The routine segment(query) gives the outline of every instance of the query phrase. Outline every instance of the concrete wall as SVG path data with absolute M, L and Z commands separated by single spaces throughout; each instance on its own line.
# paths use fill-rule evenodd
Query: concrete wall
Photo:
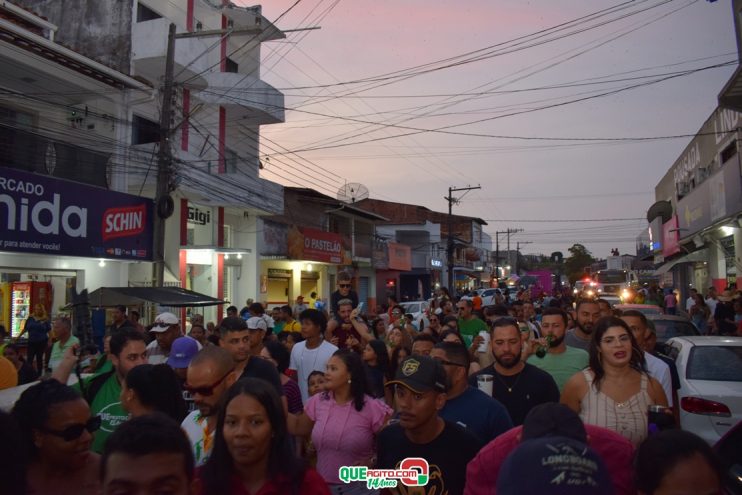
M 60 27 L 55 36 L 56 41 L 90 58 L 122 72 L 128 74 L 130 70 L 131 36 L 132 16 L 133 9 L 131 0 L 14 0 L 15 3 L 32 11 Z

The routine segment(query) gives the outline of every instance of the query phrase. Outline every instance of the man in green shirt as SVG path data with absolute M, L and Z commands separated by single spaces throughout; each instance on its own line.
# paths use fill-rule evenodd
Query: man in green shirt
M 542 315 L 541 330 L 543 338 L 530 340 L 528 363 L 545 371 L 552 376 L 560 391 L 571 376 L 581 371 L 588 366 L 589 356 L 585 350 L 574 347 L 567 346 L 565 339 L 568 317 L 562 309 L 550 307 L 544 309 Z M 548 351 L 541 358 L 537 353 L 538 347 L 548 347 Z
M 147 354 L 144 336 L 135 329 L 128 328 L 113 332 L 110 342 L 110 351 L 109 358 L 114 370 L 85 379 L 83 387 L 78 383 L 73 386 L 90 405 L 92 415 L 100 415 L 102 420 L 100 430 L 96 432 L 91 450 L 97 453 L 102 453 L 107 438 L 117 427 L 128 419 L 129 415 L 123 408 L 120 401 L 120 397 L 122 385 L 128 372 L 135 367 L 142 364 L 147 364 Z M 53 373 L 52 377 L 65 384 L 77 361 L 77 357 L 71 348 L 65 354 L 60 364 Z
M 475 337 L 477 337 L 481 331 L 487 331 L 489 330 L 486 323 L 475 315 L 473 313 L 473 304 L 471 300 L 467 299 L 462 299 L 456 305 L 458 312 L 458 327 L 461 334 L 465 340 L 465 345 L 468 347 L 472 346 Z

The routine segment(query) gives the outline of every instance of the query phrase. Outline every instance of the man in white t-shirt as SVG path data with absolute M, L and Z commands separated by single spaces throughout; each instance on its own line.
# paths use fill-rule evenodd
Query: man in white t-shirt
M 289 369 L 295 373 L 304 403 L 309 399 L 308 387 L 308 377 L 312 371 L 325 371 L 327 361 L 338 348 L 334 345 L 324 340 L 323 336 L 327 327 L 327 319 L 323 312 L 314 309 L 307 309 L 300 314 L 301 333 L 305 340 L 294 345 L 291 353 Z
M 696 289 L 692 288 L 691 287 L 689 296 L 686 300 L 685 309 L 687 313 L 690 313 L 690 310 L 693 305 L 695 305 L 695 297 L 698 293 Z
M 164 312 L 156 317 L 154 324 L 149 333 L 154 334 L 155 338 L 147 347 L 148 364 L 156 365 L 166 363 L 169 357 L 173 342 L 182 335 L 179 319 L 175 314 L 168 312 Z M 197 346 L 199 350 L 203 347 L 197 341 Z

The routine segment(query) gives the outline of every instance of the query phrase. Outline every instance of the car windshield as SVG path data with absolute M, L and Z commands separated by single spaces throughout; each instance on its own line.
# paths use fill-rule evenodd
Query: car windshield
M 661 309 L 657 306 L 644 306 L 646 307 L 642 307 L 630 308 L 637 310 L 646 315 L 658 315 L 662 314 L 662 313 Z M 681 323 L 683 322 L 678 322 Z
M 605 284 L 607 283 L 611 284 L 620 283 L 626 283 L 626 274 L 622 271 L 607 271 L 597 273 L 595 277 L 596 282 Z
M 671 338 L 681 336 L 689 336 L 698 335 L 698 331 L 692 323 L 685 321 L 659 319 L 651 320 L 655 328 L 658 342 L 664 342 Z
M 742 381 L 742 346 L 696 346 L 691 351 L 686 375 L 688 379 L 720 381 Z
M 420 311 L 420 304 L 418 303 L 408 303 L 402 305 L 407 313 L 416 313 Z

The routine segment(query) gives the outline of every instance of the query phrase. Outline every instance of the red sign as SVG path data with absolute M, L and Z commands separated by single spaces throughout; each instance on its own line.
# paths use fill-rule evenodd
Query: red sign
M 675 214 L 668 222 L 664 223 L 662 229 L 663 233 L 662 248 L 662 253 L 663 257 L 668 257 L 681 251 L 679 241 L 679 235 L 678 218 Z
M 102 235 L 104 241 L 115 238 L 122 237 L 135 236 L 141 234 L 144 230 L 146 223 L 146 205 L 142 205 L 125 207 L 111 208 L 106 210 L 103 216 Z
M 341 235 L 302 227 L 301 231 L 303 235 L 303 259 L 323 262 L 340 264 L 343 263 L 343 248 Z
M 390 270 L 408 271 L 412 270 L 411 247 L 407 245 L 388 242 L 389 252 L 389 262 L 388 266 Z

